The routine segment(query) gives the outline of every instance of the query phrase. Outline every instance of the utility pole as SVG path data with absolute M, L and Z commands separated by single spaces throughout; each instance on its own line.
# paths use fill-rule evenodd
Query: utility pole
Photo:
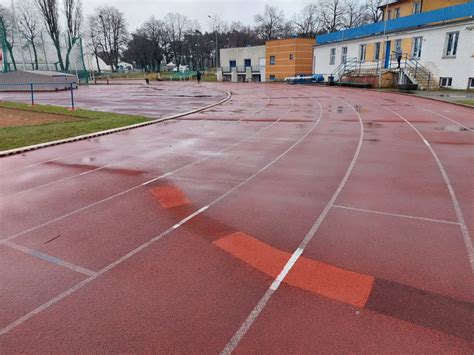
M 215 49 L 216 56 L 215 54 L 216 58 L 215 60 L 216 62 L 216 72 L 219 65 L 219 61 L 218 44 L 218 22 L 217 17 L 213 17 L 210 15 L 208 15 L 209 18 L 214 20 L 215 22 L 215 37 L 216 51 Z

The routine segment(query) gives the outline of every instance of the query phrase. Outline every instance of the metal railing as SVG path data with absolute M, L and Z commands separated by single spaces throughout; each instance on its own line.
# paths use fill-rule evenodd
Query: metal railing
M 254 65 L 250 66 L 235 66 L 237 73 L 246 73 L 248 67 L 249 69 L 250 67 L 251 72 L 259 72 L 260 70 L 260 65 Z M 233 67 L 225 66 L 223 67 L 221 67 L 223 73 L 229 73 L 231 72 Z
M 417 59 L 412 57 L 406 53 L 402 53 L 400 60 L 400 67 L 398 61 L 398 56 L 396 53 L 392 53 L 390 60 L 390 68 L 403 70 L 406 76 L 415 84 L 419 84 L 424 87 L 429 88 L 434 78 L 432 74 L 429 69 L 422 65 Z
M 0 86 L 0 97 L 8 99 L 9 94 L 16 93 L 14 94 L 23 93 L 29 96 L 29 102 L 33 107 L 37 102 L 37 94 L 47 92 L 68 92 L 68 100 L 70 103 L 69 107 L 71 111 L 76 109 L 76 105 L 74 93 L 74 90 L 78 88 L 77 83 L 73 82 L 69 83 L 55 83 L 7 83 L 9 84 L 1 83 Z M 8 95 L 1 95 L 5 93 Z
M 331 77 L 332 75 L 334 81 L 339 81 L 343 75 L 356 69 L 358 61 L 358 59 L 356 58 L 347 58 L 345 61 L 341 62 L 341 64 L 331 73 Z

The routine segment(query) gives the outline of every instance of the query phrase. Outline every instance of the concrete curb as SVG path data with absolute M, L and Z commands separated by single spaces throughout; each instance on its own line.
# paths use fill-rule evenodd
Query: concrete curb
M 62 144 L 73 142 L 111 134 L 155 124 L 200 112 L 227 102 L 232 97 L 232 93 L 226 90 L 227 97 L 218 102 L 203 107 L 183 113 L 181 113 L 170 116 L 141 123 L 106 130 L 88 134 L 57 140 L 24 147 L 12 149 L 10 150 L 0 151 L 0 158 L 39 149 Z
M 474 109 L 474 106 L 469 105 L 457 102 L 430 97 L 416 94 L 412 94 L 400 92 L 396 92 L 380 90 L 375 90 L 378 92 L 386 93 L 390 93 L 400 95 L 425 99 L 433 101 L 441 102 L 450 104 L 467 108 L 472 109 Z

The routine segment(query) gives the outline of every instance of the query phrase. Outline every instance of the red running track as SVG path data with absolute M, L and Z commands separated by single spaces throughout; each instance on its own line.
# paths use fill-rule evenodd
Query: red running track
M 403 352 L 473 352 L 474 306 L 473 260 L 474 210 L 474 157 L 473 110 L 414 97 L 350 89 L 302 86 L 243 84 L 213 86 L 234 92 L 231 100 L 212 109 L 165 124 L 159 124 L 86 141 L 48 148 L 0 160 L 0 353 L 132 352 L 225 353 Z

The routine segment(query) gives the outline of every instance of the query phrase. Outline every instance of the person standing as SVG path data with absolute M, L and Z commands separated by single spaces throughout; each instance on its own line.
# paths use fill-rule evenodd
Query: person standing
M 401 67 L 402 53 L 402 52 L 400 48 L 397 48 L 396 52 L 395 52 L 397 60 L 398 65 L 398 69 L 402 68 Z
M 196 76 L 198 84 L 200 84 L 201 78 L 201 72 L 198 70 L 196 74 Z

